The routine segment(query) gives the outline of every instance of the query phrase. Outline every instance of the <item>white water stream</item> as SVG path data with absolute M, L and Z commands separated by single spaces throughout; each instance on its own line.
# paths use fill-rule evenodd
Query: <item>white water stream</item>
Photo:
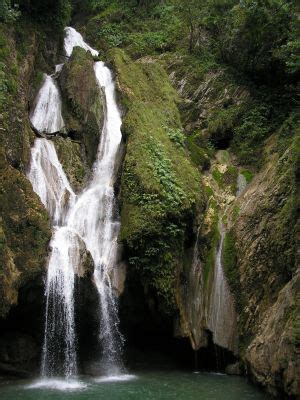
M 52 76 L 44 74 L 44 80 L 43 84 L 38 93 L 35 104 L 36 104 L 30 116 L 30 120 L 33 125 L 39 132 L 46 133 L 52 133 L 60 131 L 64 128 L 64 122 L 62 117 L 61 108 L 61 97 L 57 86 L 55 81 Z
M 213 334 L 213 342 L 220 346 L 235 351 L 235 338 L 236 316 L 234 300 L 232 295 L 223 270 L 222 261 L 222 257 L 225 235 L 225 231 L 221 222 L 219 228 L 221 236 L 216 255 L 214 275 L 210 300 L 210 305 L 208 315 L 208 327 Z
M 240 172 L 238 173 L 237 182 L 237 188 L 236 197 L 240 196 L 243 193 L 247 186 L 247 181 L 244 175 Z
M 75 377 L 77 373 L 74 307 L 74 288 L 75 274 L 80 264 L 83 244 L 90 253 L 94 262 L 94 279 L 99 295 L 100 340 L 103 354 L 101 364 L 106 375 L 116 375 L 121 373 L 123 368 L 121 359 L 122 337 L 119 333 L 117 307 L 111 284 L 111 274 L 116 263 L 117 249 L 117 240 L 120 226 L 117 213 L 115 212 L 114 179 L 115 166 L 121 140 L 121 118 L 115 97 L 115 87 L 111 72 L 102 62 L 96 62 L 94 68 L 96 79 L 100 88 L 104 91 L 106 104 L 104 122 L 91 181 L 79 196 L 75 196 L 58 160 L 53 143 L 45 139 L 37 139 L 32 150 L 30 168 L 28 175 L 34 189 L 51 215 L 54 227 L 54 231 L 50 246 L 51 250 L 48 268 L 46 288 L 46 319 L 42 366 L 42 376 L 46 378 L 62 375 L 68 378 Z M 61 99 L 53 78 L 48 76 L 39 92 L 35 109 L 31 115 L 31 120 L 36 129 L 48 133 L 54 132 L 64 125 L 61 116 Z M 65 46 L 66 54 L 70 56 L 74 47 L 79 46 L 95 55 L 99 53 L 85 43 L 81 35 L 71 27 L 66 28 Z
M 31 159 L 30 168 L 27 175 L 28 178 L 31 182 L 34 190 L 39 196 L 42 202 L 48 211 L 52 219 L 54 225 L 58 225 L 62 224 L 65 218 L 67 210 L 73 206 L 76 197 L 64 172 L 61 164 L 58 159 L 56 151 L 53 143 L 46 139 L 40 138 L 35 140 L 34 146 L 31 150 Z

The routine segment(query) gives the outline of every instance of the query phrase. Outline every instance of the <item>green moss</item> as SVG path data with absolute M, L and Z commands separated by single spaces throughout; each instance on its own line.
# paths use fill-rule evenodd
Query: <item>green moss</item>
M 237 184 L 238 170 L 235 166 L 231 165 L 229 165 L 226 170 L 223 176 L 222 182 L 224 186 L 229 187 L 233 195 L 234 194 L 235 196 L 237 189 Z
M 206 239 L 207 246 L 204 252 L 204 273 L 203 271 L 204 285 L 207 287 L 209 284 L 214 270 L 216 251 L 220 239 L 218 210 L 217 204 L 215 200 L 211 199 L 209 203 L 209 210 L 208 210 L 211 215 L 211 221 L 210 226 L 209 233 Z
M 87 173 L 87 168 L 85 164 L 82 156 L 81 145 L 73 141 L 68 138 L 65 139 L 60 137 L 56 137 L 54 142 L 59 159 L 63 166 L 63 168 L 72 186 L 75 191 L 80 191 L 85 181 Z
M 230 155 L 229 151 L 225 150 L 221 150 L 217 153 L 219 154 L 219 158 L 221 163 L 228 164 L 230 161 Z
M 224 269 L 227 279 L 229 283 L 232 288 L 237 288 L 239 285 L 239 271 L 237 265 L 237 254 L 236 250 L 234 237 L 230 231 L 225 234 L 223 251 L 222 258 Z
M 213 189 L 209 186 L 206 185 L 205 187 L 205 191 L 207 195 L 208 200 L 213 194 L 214 194 Z
M 0 184 L 0 198 L 1 208 L 0 223 L 1 227 L 0 232 L 0 286 L 2 290 L 2 295 L 0 303 L 0 315 L 6 314 L 11 305 L 17 303 L 18 292 L 18 288 L 34 277 L 43 270 L 45 259 L 47 252 L 47 245 L 50 238 L 50 228 L 47 213 L 40 201 L 38 197 L 33 191 L 31 185 L 24 175 L 15 169 L 7 165 L 2 152 L 0 164 L 1 165 Z
M 252 180 L 254 175 L 251 171 L 247 170 L 242 170 L 241 173 L 245 178 L 248 185 Z
M 245 305 L 245 301 L 246 297 L 243 293 L 240 280 L 240 274 L 239 267 L 237 263 L 238 256 L 235 242 L 235 238 L 232 230 L 225 233 L 223 249 L 222 256 L 222 263 L 227 281 L 234 296 L 236 309 L 239 315 L 239 321 L 238 323 L 240 328 L 243 329 L 245 321 L 245 316 L 243 313 Z M 248 342 L 248 337 L 244 337 L 240 344 L 240 352 L 245 347 L 245 343 Z
M 5 150 L 8 161 L 19 168 L 24 168 L 29 158 L 29 154 L 31 134 L 27 118 L 27 110 L 26 95 L 23 88 L 27 86 L 22 73 L 22 69 L 23 63 L 29 66 L 32 62 L 32 56 L 29 50 L 26 57 L 20 62 L 17 61 L 18 53 L 12 30 L 5 25 L 0 23 L 0 111 L 1 109 L 0 120 L 1 127 L 0 134 L 0 144 Z
M 37 93 L 43 82 L 44 78 L 44 74 L 41 70 L 37 70 L 37 73 L 36 73 L 33 81 L 31 86 L 35 94 L 36 93 Z
M 60 79 L 63 90 L 63 112 L 67 130 L 74 132 L 83 142 L 85 147 L 87 160 L 90 168 L 95 160 L 99 139 L 99 134 L 103 120 L 103 110 L 102 99 L 98 85 L 95 76 L 93 67 L 94 61 L 91 53 L 79 47 L 75 47 L 69 62 L 65 64 Z
M 209 143 L 203 139 L 203 137 L 200 132 L 195 132 L 187 136 L 187 147 L 189 151 L 191 159 L 195 165 L 203 169 L 208 169 L 210 164 L 210 157 L 212 156 L 213 152 L 211 148 L 209 148 Z
M 158 63 L 143 63 L 133 62 L 122 50 L 112 50 L 109 55 L 117 74 L 117 80 L 122 102 L 126 112 L 123 122 L 123 129 L 127 139 L 127 146 L 121 182 L 121 239 L 127 247 L 131 264 L 138 270 L 144 285 L 152 288 L 160 299 L 160 303 L 165 313 L 172 313 L 175 309 L 175 290 L 176 270 L 182 261 L 186 224 L 194 214 L 196 209 L 203 201 L 202 187 L 197 169 L 192 165 L 184 148 L 178 139 L 181 131 L 180 119 L 176 104 L 177 96 L 170 84 L 166 73 Z
M 218 168 L 214 168 L 212 171 L 212 175 L 213 179 L 217 182 L 219 186 L 222 186 L 223 184 L 223 173 L 219 171 L 219 169 Z
M 240 115 L 241 111 L 241 107 L 236 105 L 232 105 L 228 107 L 220 109 L 220 108 L 214 110 L 209 117 L 207 122 L 208 126 L 208 132 L 210 136 L 213 143 L 217 145 L 223 141 L 230 141 L 232 137 L 233 133 L 233 129 Z

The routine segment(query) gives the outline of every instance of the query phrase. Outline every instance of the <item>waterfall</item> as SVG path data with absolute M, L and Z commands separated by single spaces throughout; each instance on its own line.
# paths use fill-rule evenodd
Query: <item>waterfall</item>
M 93 56 L 98 56 L 98 51 L 95 50 L 88 45 L 83 39 L 82 35 L 73 28 L 71 27 L 66 27 L 65 30 L 65 34 L 66 34 L 64 42 L 64 47 L 67 57 L 70 57 L 72 53 L 74 47 L 78 46 L 86 50 L 91 52 Z
M 36 104 L 34 109 L 30 116 L 31 122 L 38 132 L 52 133 L 57 132 L 62 130 L 64 126 L 64 122 L 62 117 L 61 108 L 61 97 L 55 81 L 52 76 L 44 74 L 44 82 L 38 93 L 36 100 Z
M 121 355 L 123 340 L 118 328 L 119 324 L 117 305 L 111 282 L 111 275 L 116 262 L 118 237 L 120 224 L 116 210 L 116 200 L 114 194 L 114 171 L 121 141 L 121 116 L 116 102 L 115 87 L 111 72 L 102 62 L 96 62 L 94 66 L 95 75 L 100 89 L 104 91 L 106 104 L 105 111 L 105 118 L 91 180 L 80 196 L 76 197 L 64 173 L 55 151 L 53 143 L 45 139 L 37 139 L 32 149 L 30 167 L 27 175 L 34 189 L 49 212 L 53 222 L 53 236 L 50 244 L 51 252 L 49 259 L 45 295 L 46 295 L 45 330 L 42 363 L 42 377 L 47 378 L 61 374 L 68 378 L 76 376 L 77 372 L 74 306 L 74 288 L 75 274 L 80 264 L 82 245 L 90 252 L 94 262 L 94 279 L 99 295 L 100 338 L 103 354 L 102 365 L 106 375 L 119 374 L 123 369 Z M 46 76 L 45 81 L 38 94 L 35 108 L 31 114 L 31 122 L 37 130 L 49 133 L 60 130 L 64 125 L 61 115 L 61 101 L 60 94 L 52 77 Z M 80 46 L 95 55 L 99 53 L 85 43 L 81 35 L 72 28 L 66 27 L 65 49 L 67 56 L 71 56 L 73 47 Z M 61 72 L 61 64 L 55 68 L 57 73 Z
M 247 185 L 247 182 L 245 176 L 239 172 L 238 174 L 237 181 L 237 188 L 236 197 L 240 196 L 244 191 Z
M 74 204 L 76 196 L 73 191 L 58 159 L 54 145 L 51 141 L 42 138 L 40 139 L 36 139 L 33 147 L 31 150 L 31 161 L 29 170 L 27 174 L 28 179 L 32 182 L 33 189 L 39 196 L 46 209 L 47 209 L 52 219 L 54 225 L 58 225 L 62 223 L 66 215 L 66 211 Z
M 222 256 L 225 234 L 224 227 L 220 221 L 219 228 L 221 236 L 215 259 L 215 265 L 214 276 L 210 300 L 208 319 L 208 327 L 213 334 L 213 339 L 214 343 L 220 346 L 231 350 L 235 350 L 235 327 L 236 317 L 234 301 L 223 270 L 222 263 Z
M 80 234 L 92 256 L 95 265 L 94 278 L 99 295 L 100 307 L 100 339 L 103 350 L 102 364 L 106 374 L 115 374 L 120 372 L 122 339 L 118 329 L 118 318 L 117 309 L 111 283 L 111 273 L 116 263 L 117 249 L 117 241 L 120 224 L 114 212 L 115 202 L 113 185 L 114 181 L 114 167 L 121 140 L 121 116 L 115 100 L 115 87 L 110 70 L 101 62 L 96 62 L 94 68 L 99 87 L 103 87 L 106 101 L 106 113 L 96 160 L 93 170 L 93 177 L 89 186 L 81 195 L 69 215 L 69 224 Z

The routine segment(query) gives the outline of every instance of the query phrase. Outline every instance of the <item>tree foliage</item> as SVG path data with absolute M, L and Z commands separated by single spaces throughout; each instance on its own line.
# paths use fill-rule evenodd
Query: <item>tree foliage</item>
M 12 22 L 16 20 L 20 14 L 18 9 L 15 4 L 14 6 L 12 5 L 10 0 L 0 0 L 0 21 L 7 22 Z
M 197 52 L 202 47 L 203 39 L 208 38 L 210 47 L 219 60 L 235 67 L 253 78 L 264 79 L 270 74 L 277 78 L 285 73 L 299 73 L 299 54 L 300 46 L 298 33 L 299 27 L 296 0 L 197 0 L 190 1 L 184 0 L 178 4 L 178 9 L 189 30 L 189 47 L 191 52 Z
M 14 20 L 22 13 L 28 16 L 38 22 L 46 23 L 56 29 L 61 29 L 69 22 L 71 15 L 71 4 L 70 0 L 17 0 L 13 2 L 13 6 L 10 0 L 0 0 L 0 20 L 7 22 Z

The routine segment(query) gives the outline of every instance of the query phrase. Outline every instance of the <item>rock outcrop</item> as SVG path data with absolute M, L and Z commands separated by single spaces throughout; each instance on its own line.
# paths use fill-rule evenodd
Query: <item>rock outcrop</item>
M 27 39 L 24 45 L 26 49 L 26 54 L 22 54 L 14 30 L 2 25 L 0 26 L 2 57 L 2 62 L 8 71 L 2 84 L 8 89 L 1 93 L 0 106 L 0 118 L 1 122 L 0 135 L 0 195 L 1 199 L 0 232 L 1 237 L 0 244 L 0 317 L 7 315 L 12 305 L 16 305 L 18 301 L 18 293 L 19 289 L 34 279 L 43 271 L 47 254 L 47 245 L 50 238 L 50 225 L 46 211 L 25 176 L 25 170 L 29 160 L 30 148 L 34 135 L 30 127 L 28 116 L 28 106 L 30 99 L 31 83 L 34 67 L 38 57 L 38 51 L 43 45 L 38 39 L 37 33 L 29 24 L 23 26 L 24 36 L 26 31 Z
M 265 153 L 265 165 L 235 205 L 238 210 L 231 232 L 235 241 L 235 257 L 231 257 L 232 263 L 227 272 L 240 308 L 239 321 L 239 332 L 241 343 L 241 355 L 244 359 L 253 378 L 274 393 L 285 393 L 289 395 L 299 395 L 299 359 L 296 328 L 299 315 L 299 303 L 297 306 L 297 292 L 299 292 L 299 266 L 297 258 L 297 234 L 299 227 L 298 203 L 299 197 L 299 139 L 296 135 L 288 144 L 287 149 L 277 150 L 279 138 L 273 137 L 268 141 Z M 233 274 L 235 268 L 238 273 Z
M 115 50 L 108 55 L 115 68 L 117 83 L 124 112 L 123 129 L 126 139 L 126 153 L 122 171 L 120 200 L 121 206 L 121 237 L 129 263 L 129 269 L 135 269 L 144 288 L 154 298 L 148 300 L 156 304 L 163 315 L 173 315 L 177 308 L 175 296 L 176 284 L 183 263 L 185 243 L 193 236 L 192 220 L 199 208 L 203 206 L 204 196 L 198 171 L 189 160 L 184 147 L 179 114 L 176 103 L 177 94 L 169 84 L 167 74 L 159 64 L 154 62 L 134 62 L 122 50 Z
M 103 122 L 103 103 L 101 95 L 101 90 L 97 84 L 94 71 L 94 63 L 93 56 L 80 47 L 75 47 L 69 60 L 65 63 L 60 76 L 60 83 L 62 91 L 63 103 L 63 115 L 65 122 L 67 131 L 69 136 L 76 140 L 80 140 L 84 145 L 87 162 L 90 168 L 95 160 L 99 139 L 99 135 Z

